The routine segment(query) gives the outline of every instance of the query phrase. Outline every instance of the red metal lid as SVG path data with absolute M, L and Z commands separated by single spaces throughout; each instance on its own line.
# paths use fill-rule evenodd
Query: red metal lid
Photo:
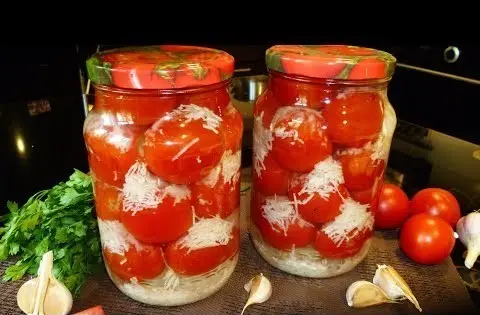
M 128 89 L 174 89 L 214 84 L 223 81 L 232 77 L 234 68 L 234 58 L 226 52 L 210 48 L 190 46 L 166 45 L 158 46 L 130 47 L 99 52 L 87 60 L 87 69 L 90 80 L 94 83 Z
M 278 45 L 270 48 L 266 51 L 266 64 L 269 69 L 284 73 L 317 78 L 348 80 L 361 80 L 390 78 L 393 74 L 396 63 L 396 58 L 390 54 L 386 52 L 369 48 L 353 46 L 339 45 Z

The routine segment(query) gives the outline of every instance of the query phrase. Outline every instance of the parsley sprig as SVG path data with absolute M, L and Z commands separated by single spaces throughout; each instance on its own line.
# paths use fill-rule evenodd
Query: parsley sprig
M 94 201 L 91 177 L 78 170 L 74 170 L 68 181 L 59 183 L 49 190 L 40 191 L 29 198 L 27 202 L 19 208 L 17 203 L 8 201 L 7 206 L 10 212 L 0 217 L 0 221 L 3 226 L 0 230 L 0 262 L 12 257 L 17 259 L 16 263 L 6 269 L 2 281 L 14 281 L 20 279 L 26 274 L 36 275 L 43 254 L 51 249 L 54 254 L 54 265 L 53 272 L 55 277 L 66 285 L 69 290 L 77 297 L 87 277 L 95 273 L 102 265 L 101 249 L 97 223 L 96 219 L 93 214 Z

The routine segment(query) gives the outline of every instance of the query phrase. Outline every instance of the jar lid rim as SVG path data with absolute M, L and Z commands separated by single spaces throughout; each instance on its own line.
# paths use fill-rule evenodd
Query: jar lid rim
M 234 64 L 234 57 L 224 51 L 208 47 L 179 45 L 153 45 L 151 46 L 140 46 L 116 48 L 98 52 L 92 55 L 86 62 L 88 77 L 93 83 L 127 89 L 175 89 L 201 86 L 215 84 L 229 79 L 233 76 Z
M 265 54 L 267 68 L 278 72 L 309 77 L 328 79 L 349 80 L 366 80 L 392 78 L 397 60 L 392 54 L 384 51 L 366 47 L 345 45 L 276 45 L 267 49 Z

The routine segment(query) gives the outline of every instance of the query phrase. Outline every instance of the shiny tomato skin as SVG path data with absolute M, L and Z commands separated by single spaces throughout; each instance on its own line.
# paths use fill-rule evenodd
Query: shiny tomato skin
M 399 243 L 400 247 L 407 257 L 418 264 L 433 265 L 443 262 L 452 253 L 455 242 L 454 231 L 447 221 L 438 216 L 431 215 L 426 213 L 420 213 L 412 216 L 405 221 L 400 231 Z
M 271 122 L 276 112 L 281 106 L 280 102 L 276 99 L 272 91 L 268 89 L 260 95 L 257 99 L 254 108 L 254 112 L 253 114 L 256 119 L 261 119 L 263 127 L 267 129 L 270 128 Z
M 175 240 L 184 234 L 193 225 L 193 212 L 190 200 L 183 200 L 174 204 L 175 199 L 170 196 L 166 196 L 160 204 L 155 208 L 143 209 L 137 212 L 127 211 L 122 211 L 121 216 L 121 220 L 127 230 L 138 240 L 146 243 L 155 244 L 161 244 Z
M 337 160 L 341 163 L 346 188 L 352 191 L 358 191 L 367 190 L 373 187 L 375 180 L 382 172 L 385 165 L 385 160 L 372 160 L 371 157 L 372 151 L 366 150 L 359 153 L 340 155 Z
M 287 194 L 289 182 L 292 175 L 290 171 L 286 170 L 279 165 L 271 153 L 268 153 L 263 162 L 265 169 L 261 171 L 259 176 L 255 170 L 253 173 L 253 180 L 254 186 L 258 191 L 267 196 L 273 195 L 275 194 L 279 195 L 283 195 Z
M 98 305 L 87 309 L 73 314 L 74 315 L 105 315 L 105 313 L 100 305 Z
M 405 192 L 399 187 L 395 185 L 387 183 L 384 183 L 381 189 L 377 209 L 375 213 L 375 228 L 380 229 L 395 229 L 400 227 L 409 215 L 409 199 Z
M 350 239 L 339 244 L 339 245 L 332 241 L 330 237 L 325 233 L 321 230 L 318 230 L 316 236 L 315 240 L 313 244 L 314 248 L 324 257 L 328 258 L 337 259 L 351 257 L 358 253 L 362 248 L 367 240 L 372 236 L 372 230 L 363 231 L 356 236 Z
M 426 213 L 440 217 L 445 220 L 454 228 L 455 228 L 457 222 L 461 216 L 460 206 L 454 195 L 445 189 L 437 188 L 427 188 L 417 192 L 411 199 L 410 208 L 411 214 Z
M 219 132 L 216 133 L 203 127 L 203 120 L 193 120 L 185 124 L 183 118 L 164 119 L 159 121 L 145 133 L 145 141 L 143 147 L 145 160 L 148 165 L 149 170 L 159 177 L 171 183 L 180 184 L 190 184 L 199 180 L 210 172 L 213 167 L 218 164 L 224 151 L 224 145 L 223 130 L 219 128 Z
M 232 239 L 225 245 L 221 245 L 198 249 L 190 250 L 186 247 L 183 247 L 176 242 L 168 244 L 165 249 L 165 258 L 169 266 L 178 274 L 189 276 L 193 276 L 203 274 L 214 269 L 232 257 L 238 251 L 240 242 L 238 227 L 233 229 L 232 234 Z
M 314 167 L 314 165 L 328 157 L 332 152 L 332 144 L 325 129 L 326 125 L 325 121 L 321 115 L 316 111 L 308 108 L 289 106 L 278 110 L 272 122 L 273 137 L 272 148 L 272 153 L 279 164 L 283 167 L 291 171 L 298 172 L 310 172 Z
M 96 213 L 97 217 L 103 220 L 120 220 L 120 217 L 122 209 L 122 204 L 123 194 L 121 188 L 104 184 L 101 182 L 94 180 L 94 185 L 95 205 Z
M 309 194 L 299 194 L 303 187 L 305 178 L 305 175 L 297 175 L 292 178 L 288 193 L 290 200 L 294 200 L 294 195 L 299 202 L 298 205 L 298 213 L 307 221 L 313 223 L 325 223 L 332 220 L 341 213 L 340 208 L 343 202 L 343 198 L 348 198 L 349 194 L 344 185 L 338 185 L 338 192 L 333 192 L 325 199 L 317 193 L 314 193 L 312 198 L 308 202 L 304 202 L 309 199 Z
M 139 281 L 153 278 L 162 273 L 165 268 L 165 264 L 162 252 L 161 247 L 157 246 L 143 246 L 142 249 L 136 249 L 134 245 L 131 245 L 129 249 L 123 254 L 113 253 L 106 249 L 103 251 L 106 262 L 110 270 L 118 277 L 123 280 L 127 281 L 134 277 L 136 277 Z
M 212 187 L 202 182 L 197 182 L 191 186 L 192 196 L 192 202 L 195 209 L 195 215 L 201 218 L 207 218 L 219 215 L 222 219 L 230 216 L 239 204 L 239 189 L 240 180 L 233 182 L 228 182 L 224 183 L 222 176 L 219 176 L 216 184 Z
M 379 94 L 374 92 L 353 92 L 345 94 L 343 98 L 338 96 L 325 108 L 324 113 L 328 126 L 328 132 L 332 141 L 346 147 L 361 147 L 370 141 L 374 141 L 381 131 L 383 120 L 382 100 Z

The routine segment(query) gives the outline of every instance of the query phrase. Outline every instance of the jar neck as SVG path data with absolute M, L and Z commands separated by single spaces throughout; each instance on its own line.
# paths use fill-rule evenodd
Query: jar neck
M 308 77 L 289 74 L 281 73 L 273 70 L 269 70 L 269 77 L 268 84 L 269 88 L 278 85 L 285 87 L 306 88 L 304 89 L 312 88 L 337 89 L 350 88 L 369 89 L 373 89 L 381 91 L 385 91 L 388 87 L 389 82 L 391 78 L 378 79 L 372 80 L 348 80 L 328 79 Z

